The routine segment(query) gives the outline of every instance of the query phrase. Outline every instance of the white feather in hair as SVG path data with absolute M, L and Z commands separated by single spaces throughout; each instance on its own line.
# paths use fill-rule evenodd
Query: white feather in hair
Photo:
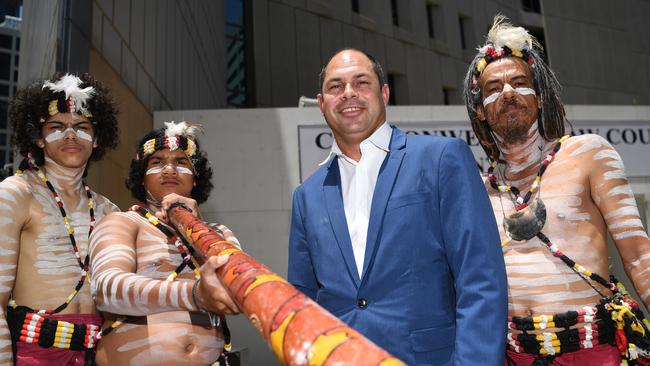
M 83 89 L 79 88 L 83 81 L 79 77 L 69 74 L 65 74 L 62 78 L 55 82 L 46 81 L 43 86 L 43 88 L 48 88 L 55 93 L 64 92 L 66 99 L 71 98 L 75 105 L 76 110 L 84 114 L 88 112 L 86 108 L 86 103 L 93 95 L 95 91 L 93 87 L 90 86 Z
M 510 23 L 508 22 L 506 17 L 502 15 L 497 15 L 494 19 L 493 25 L 488 33 L 485 45 L 478 50 L 484 54 L 490 46 L 498 50 L 505 46 L 515 50 L 531 50 L 534 44 L 537 46 L 537 42 L 524 27 L 515 27 Z
M 166 127 L 165 132 L 165 136 L 169 137 L 182 136 L 193 139 L 195 139 L 198 132 L 202 131 L 201 127 L 198 125 L 191 124 L 184 121 L 178 123 L 172 122 L 166 122 L 164 123 Z

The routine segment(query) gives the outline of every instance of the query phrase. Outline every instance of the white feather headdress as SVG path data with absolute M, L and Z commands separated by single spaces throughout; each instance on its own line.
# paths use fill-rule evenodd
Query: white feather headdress
M 191 124 L 184 121 L 177 123 L 171 121 L 169 122 L 164 122 L 165 128 L 165 136 L 169 137 L 182 136 L 188 138 L 195 139 L 198 132 L 202 132 L 202 128 L 198 125 Z
M 491 47 L 498 51 L 506 46 L 512 50 L 525 51 L 532 50 L 533 46 L 539 46 L 537 42 L 524 27 L 515 27 L 509 22 L 508 22 L 506 17 L 502 15 L 497 15 L 494 19 L 493 24 L 486 38 L 486 44 L 478 49 L 480 53 L 485 54 L 490 47 Z
M 65 99 L 70 101 L 75 110 L 68 112 L 79 112 L 83 114 L 88 114 L 89 112 L 86 107 L 87 102 L 94 94 L 95 90 L 91 86 L 81 89 L 82 80 L 77 76 L 69 74 L 65 74 L 62 78 L 55 82 L 46 81 L 43 86 L 43 88 L 48 88 L 55 93 L 65 92 Z

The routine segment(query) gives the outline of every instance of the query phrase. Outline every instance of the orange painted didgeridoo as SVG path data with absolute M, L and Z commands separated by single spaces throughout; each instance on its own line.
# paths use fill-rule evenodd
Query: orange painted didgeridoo
M 366 365 L 393 366 L 405 364 L 352 329 L 295 288 L 284 279 L 234 245 L 181 205 L 173 205 L 169 212 L 170 221 L 180 234 L 200 253 L 206 257 L 225 255 L 229 256 L 228 262 L 218 269 L 217 273 L 239 307 L 268 344 L 282 365 Z

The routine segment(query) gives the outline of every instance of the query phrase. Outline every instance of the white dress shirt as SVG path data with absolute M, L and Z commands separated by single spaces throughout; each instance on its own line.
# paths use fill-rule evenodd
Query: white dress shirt
M 322 164 L 326 163 L 332 155 L 337 155 L 341 181 L 342 195 L 346 219 L 359 278 L 361 278 L 364 262 L 370 212 L 373 195 L 380 168 L 388 152 L 392 131 L 391 127 L 385 122 L 368 138 L 360 143 L 361 157 L 358 162 L 342 153 L 335 140 L 328 158 Z

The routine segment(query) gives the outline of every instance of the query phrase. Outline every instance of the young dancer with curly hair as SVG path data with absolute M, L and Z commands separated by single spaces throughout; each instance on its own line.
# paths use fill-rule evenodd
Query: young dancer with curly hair
M 97 333 L 102 321 L 85 282 L 88 270 L 88 238 L 96 221 L 109 212 L 119 209 L 107 199 L 92 191 L 84 181 L 90 160 L 100 160 L 107 151 L 117 146 L 117 129 L 116 110 L 106 88 L 89 75 L 77 76 L 67 74 L 55 76 L 51 81 L 37 82 L 19 91 L 10 106 L 10 120 L 13 146 L 25 157 L 16 174 L 0 182 L 0 306 L 0 362 L 9 362 L 13 359 L 17 365 L 47 365 L 58 364 L 75 365 L 92 364 Z

